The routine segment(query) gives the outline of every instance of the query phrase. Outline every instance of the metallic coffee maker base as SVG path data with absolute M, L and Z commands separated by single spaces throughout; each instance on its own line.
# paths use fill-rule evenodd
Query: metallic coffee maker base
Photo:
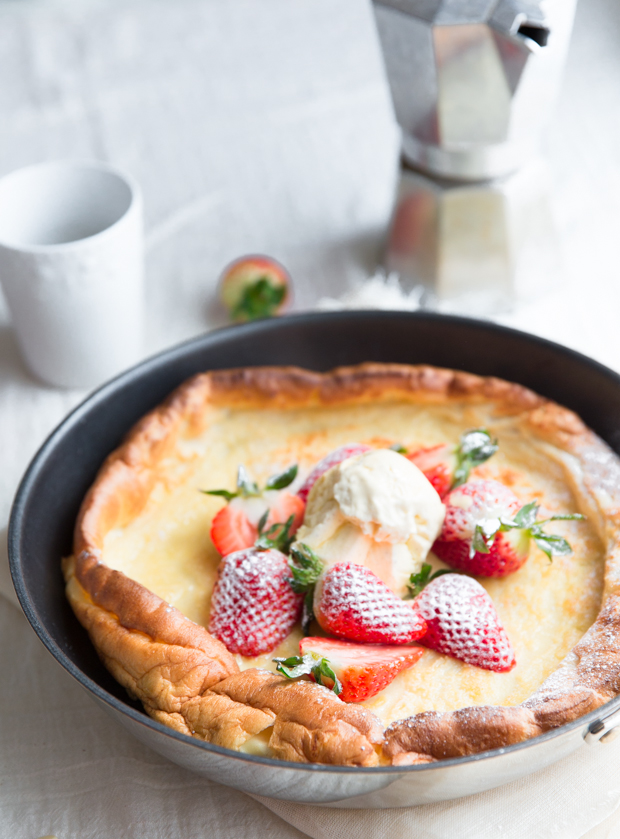
M 402 170 L 385 256 L 386 269 L 399 275 L 404 289 L 423 284 L 442 309 L 473 315 L 487 315 L 509 310 L 516 303 L 534 300 L 558 285 L 561 277 L 561 260 L 550 206 L 547 170 L 541 161 L 535 161 L 512 175 L 499 179 L 476 183 L 463 183 L 436 180 L 406 168 Z

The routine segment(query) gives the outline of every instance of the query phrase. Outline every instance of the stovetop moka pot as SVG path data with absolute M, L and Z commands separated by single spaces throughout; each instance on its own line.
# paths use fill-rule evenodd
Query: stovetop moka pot
M 572 27 L 576 0 L 374 0 L 375 14 L 396 113 L 403 132 L 403 154 L 408 163 L 435 176 L 463 180 L 483 180 L 504 176 L 516 170 L 534 151 L 557 92 Z

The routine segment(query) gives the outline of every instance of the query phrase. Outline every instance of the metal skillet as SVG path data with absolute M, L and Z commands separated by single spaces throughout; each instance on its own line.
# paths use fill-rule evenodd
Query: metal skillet
M 155 356 L 103 386 L 72 413 L 45 442 L 26 472 L 15 499 L 9 530 L 10 565 L 16 591 L 27 618 L 48 650 L 105 711 L 145 744 L 176 763 L 216 781 L 250 793 L 295 801 L 346 807 L 400 807 L 452 799 L 490 789 L 542 769 L 588 743 L 595 747 L 610 740 L 620 724 L 620 696 L 573 722 L 522 743 L 473 756 L 408 767 L 353 768 L 298 764 L 237 753 L 179 734 L 150 719 L 105 670 L 65 599 L 59 559 L 71 551 L 73 525 L 82 499 L 107 454 L 116 447 L 132 424 L 163 400 L 179 383 L 200 371 L 252 365 L 293 364 L 317 370 L 366 361 L 421 363 L 454 368 L 516 381 L 576 411 L 616 452 L 620 454 L 620 377 L 598 363 L 558 345 L 507 328 L 473 320 L 426 313 L 352 312 L 299 315 L 219 330 Z

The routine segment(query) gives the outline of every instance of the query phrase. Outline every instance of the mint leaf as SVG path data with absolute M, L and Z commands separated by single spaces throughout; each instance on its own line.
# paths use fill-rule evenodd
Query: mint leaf
M 265 488 L 268 490 L 280 490 L 289 486 L 296 478 L 298 471 L 298 464 L 293 464 L 289 469 L 268 479 Z
M 252 320 L 272 316 L 277 313 L 278 308 L 285 298 L 287 291 L 286 285 L 274 283 L 265 275 L 245 287 L 238 302 L 231 311 L 231 315 L 234 320 Z

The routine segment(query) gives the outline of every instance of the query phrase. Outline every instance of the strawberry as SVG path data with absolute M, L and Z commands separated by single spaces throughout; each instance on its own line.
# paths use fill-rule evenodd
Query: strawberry
M 290 276 L 286 269 L 272 258 L 261 256 L 247 256 L 235 260 L 224 269 L 219 284 L 219 297 L 234 321 L 247 321 L 279 314 L 289 302 L 291 297 L 291 285 Z
M 413 607 L 427 623 L 428 631 L 419 642 L 429 648 L 475 666 L 497 672 L 510 671 L 516 663 L 514 652 L 491 599 L 485 590 L 476 580 L 464 575 L 448 573 L 432 580 L 413 601 Z
M 442 530 L 432 549 L 436 556 L 451 567 L 479 576 L 501 577 L 517 571 L 528 558 L 531 539 L 549 556 L 571 554 L 571 548 L 568 542 L 560 536 L 544 533 L 542 526 L 546 522 L 558 520 L 579 520 L 584 518 L 579 514 L 557 515 L 537 522 L 538 506 L 535 501 L 521 507 L 517 498 L 509 488 L 494 480 L 469 482 L 453 490 L 444 498 L 446 513 Z
M 297 494 L 305 503 L 310 491 L 318 479 L 332 467 L 351 457 L 370 451 L 372 448 L 363 444 L 351 443 L 340 447 L 330 453 L 317 463 L 307 477 Z
M 420 647 L 364 645 L 334 640 L 330 638 L 306 637 L 299 642 L 301 655 L 283 659 L 275 659 L 278 671 L 290 678 L 307 675 L 313 680 L 330 688 L 345 702 L 361 702 L 374 696 L 392 682 L 397 675 L 417 662 L 424 652 Z
M 263 532 L 291 519 L 286 537 L 293 535 L 302 523 L 306 504 L 297 496 L 282 490 L 295 479 L 298 466 L 294 465 L 285 472 L 269 478 L 262 492 L 249 477 L 244 467 L 239 466 L 236 493 L 225 490 L 201 490 L 205 494 L 224 497 L 229 503 L 216 514 L 212 522 L 210 536 L 215 547 L 222 556 L 252 546 Z
M 471 469 L 489 459 L 497 450 L 498 446 L 485 429 L 475 429 L 465 433 L 461 436 L 459 444 L 456 448 L 446 444 L 441 444 L 431 447 L 419 449 L 405 456 L 421 470 L 442 498 L 451 490 L 463 484 L 468 480 Z
M 217 551 L 223 556 L 239 551 L 252 546 L 258 537 L 258 528 L 251 523 L 243 509 L 228 504 L 219 511 L 212 520 L 210 535 L 212 541 Z
M 408 644 L 424 635 L 427 626 L 418 613 L 394 594 L 375 574 L 365 567 L 346 562 L 334 565 L 321 575 L 316 584 L 314 595 L 314 614 L 321 628 L 327 633 L 356 642 L 382 644 Z
M 210 633 L 223 642 L 230 652 L 248 656 L 256 656 L 272 651 L 289 633 L 300 616 L 303 596 L 295 593 L 288 580 L 289 573 L 287 557 L 279 550 L 251 548 L 226 555 L 219 564 L 217 580 L 212 594 L 210 618 L 208 628 Z
M 265 530 L 278 523 L 284 523 L 293 515 L 293 522 L 289 530 L 290 535 L 295 533 L 301 525 L 303 521 L 305 510 L 305 504 L 298 496 L 287 492 L 279 492 L 269 507 L 269 513 L 264 526 Z

